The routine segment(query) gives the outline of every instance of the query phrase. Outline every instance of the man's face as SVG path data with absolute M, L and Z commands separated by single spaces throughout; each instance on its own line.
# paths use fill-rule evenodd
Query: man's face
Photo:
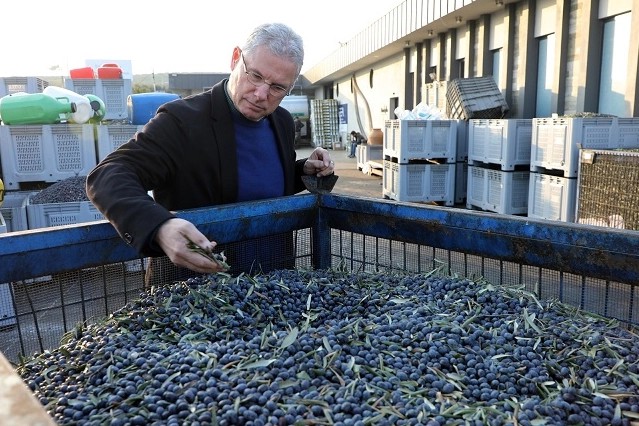
M 273 55 L 266 47 L 261 47 L 248 54 L 243 53 L 237 46 L 233 52 L 231 67 L 232 71 L 229 80 L 229 94 L 237 110 L 250 120 L 257 121 L 270 114 L 276 109 L 284 96 L 293 85 L 297 76 L 297 67 L 293 61 Z M 280 93 L 274 95 L 273 92 L 279 89 Z M 259 81 L 256 85 L 255 81 Z

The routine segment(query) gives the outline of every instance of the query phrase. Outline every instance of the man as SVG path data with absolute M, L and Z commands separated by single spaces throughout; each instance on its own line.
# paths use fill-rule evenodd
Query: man
M 143 256 L 160 256 L 164 254 L 177 266 L 199 273 L 221 272 L 222 266 L 187 248 L 187 243 L 191 242 L 210 253 L 217 246 L 191 223 L 175 216 L 173 211 L 292 195 L 305 189 L 301 178 L 302 174 L 325 176 L 333 173 L 333 163 L 327 150 L 317 147 L 307 159 L 296 160 L 294 145 L 295 127 L 290 113 L 278 105 L 293 86 L 303 65 L 303 46 L 301 38 L 285 24 L 262 24 L 252 32 L 242 47 L 236 46 L 231 54 L 231 76 L 206 92 L 164 104 L 139 133 L 99 163 L 87 178 L 87 194 L 94 204 L 114 226 L 122 238 Z M 153 191 L 153 199 L 147 192 Z
M 299 118 L 299 117 L 295 116 L 294 118 L 295 136 L 295 145 L 296 149 L 300 145 L 301 141 L 301 131 L 304 126 L 304 125 Z
M 356 146 L 367 142 L 367 137 L 358 132 L 354 131 L 351 131 L 350 136 L 351 134 L 351 144 L 349 158 L 355 158 Z

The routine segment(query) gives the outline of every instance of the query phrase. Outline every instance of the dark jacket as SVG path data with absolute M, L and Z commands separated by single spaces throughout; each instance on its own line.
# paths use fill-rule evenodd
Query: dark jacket
M 236 202 L 238 195 L 238 168 L 233 123 L 223 81 L 206 92 L 170 102 L 160 107 L 157 114 L 132 139 L 110 154 L 94 168 L 87 178 L 87 193 L 92 202 L 114 226 L 121 237 L 144 256 L 155 256 L 164 254 L 152 241 L 160 224 L 175 216 L 168 212 Z M 291 195 L 305 189 L 301 178 L 305 159 L 295 160 L 293 119 L 288 111 L 279 107 L 267 118 L 274 129 L 285 178 L 285 195 Z M 155 200 L 148 196 L 149 190 L 153 190 Z

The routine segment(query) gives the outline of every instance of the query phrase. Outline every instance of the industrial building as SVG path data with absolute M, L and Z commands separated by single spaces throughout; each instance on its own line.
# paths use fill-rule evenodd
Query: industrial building
M 637 71 L 639 55 L 639 39 L 632 37 L 633 29 L 639 27 L 639 19 L 631 10 L 639 8 L 639 2 L 628 0 L 611 1 L 560 0 L 406 0 L 365 28 L 324 60 L 303 74 L 303 80 L 315 99 L 336 98 L 346 111 L 350 127 L 359 127 L 363 130 L 382 127 L 385 120 L 395 118 L 395 108 L 410 109 L 420 103 L 435 99 L 441 105 L 445 98 L 446 83 L 458 78 L 493 76 L 509 107 L 507 118 L 532 118 L 588 112 L 626 117 L 637 116 Z

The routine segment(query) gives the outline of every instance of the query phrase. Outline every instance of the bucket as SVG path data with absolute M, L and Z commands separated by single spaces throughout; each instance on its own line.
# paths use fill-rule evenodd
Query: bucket
M 71 80 L 72 79 L 94 79 L 95 75 L 94 71 L 92 67 L 82 67 L 84 68 L 71 69 L 69 73 L 70 73 Z
M 97 74 L 99 79 L 122 79 L 123 73 L 122 69 L 116 64 L 107 63 L 109 64 L 102 64 L 97 70 Z
M 63 97 L 54 97 L 45 93 L 29 93 L 19 92 L 0 98 L 0 118 L 5 125 L 48 124 L 55 124 L 67 120 L 69 115 L 76 111 L 76 105 L 69 98 Z
M 73 91 L 57 86 L 47 86 L 42 92 L 56 98 L 60 97 L 63 98 L 67 98 L 76 104 L 76 111 L 69 116 L 69 121 L 78 124 L 85 124 L 94 114 L 89 99 Z
M 156 113 L 158 108 L 165 103 L 179 98 L 179 96 L 175 94 L 158 92 L 152 92 L 148 93 L 144 93 L 132 94 L 127 97 L 127 102 L 128 118 L 131 124 L 140 125 L 146 124 Z

